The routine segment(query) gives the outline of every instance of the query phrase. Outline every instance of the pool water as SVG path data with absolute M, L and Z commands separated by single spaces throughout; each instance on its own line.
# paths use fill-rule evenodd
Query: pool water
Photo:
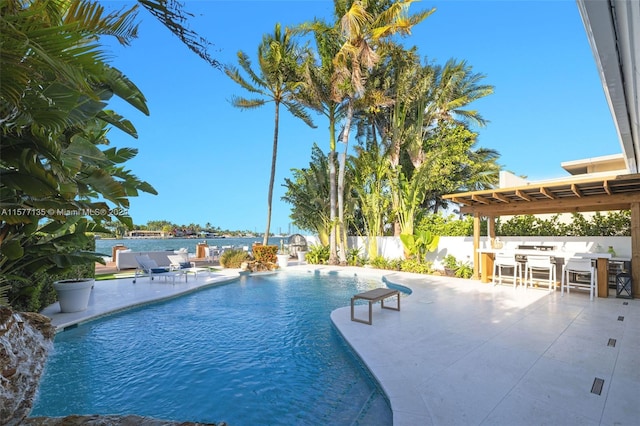
M 206 289 L 183 297 L 110 316 L 58 334 L 44 374 L 31 416 L 62 416 L 72 414 L 135 414 L 169 420 L 204 422 L 226 422 L 231 425 L 280 424 L 333 424 L 392 425 L 392 415 L 386 398 L 331 324 L 330 311 L 348 305 L 352 294 L 383 286 L 380 282 L 351 276 L 308 274 L 278 274 L 265 276 L 244 277 L 230 284 Z

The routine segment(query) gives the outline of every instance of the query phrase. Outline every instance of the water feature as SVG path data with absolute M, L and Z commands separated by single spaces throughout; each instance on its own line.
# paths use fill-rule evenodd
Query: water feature
M 331 323 L 329 314 L 335 308 L 347 305 L 352 294 L 380 286 L 380 282 L 353 277 L 290 273 L 266 276 L 244 277 L 237 282 L 200 291 L 187 296 L 114 315 L 58 334 L 31 416 L 63 416 L 69 414 L 136 414 L 171 420 L 210 422 L 226 421 L 230 424 L 347 424 L 390 425 L 392 420 L 388 403 L 377 386 L 347 347 Z

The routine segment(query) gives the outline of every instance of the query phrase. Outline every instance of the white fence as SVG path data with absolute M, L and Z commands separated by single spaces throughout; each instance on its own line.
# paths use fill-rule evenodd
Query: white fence
M 520 245 L 541 246 L 554 246 L 556 250 L 564 251 L 570 253 L 607 251 L 610 246 L 615 250 L 617 257 L 631 258 L 631 237 L 500 237 L 505 249 L 514 248 Z M 437 250 L 427 255 L 427 260 L 433 261 L 436 267 L 441 266 L 441 262 L 447 254 L 451 254 L 459 260 L 473 264 L 473 237 L 440 237 Z M 403 258 L 403 247 L 399 237 L 378 237 L 378 254 L 388 259 L 394 259 Z M 358 248 L 362 256 L 367 253 L 367 237 L 348 237 L 349 248 Z M 489 248 L 489 238 L 485 236 L 480 238 L 480 248 Z M 318 244 L 318 239 L 314 236 L 305 236 L 309 245 Z

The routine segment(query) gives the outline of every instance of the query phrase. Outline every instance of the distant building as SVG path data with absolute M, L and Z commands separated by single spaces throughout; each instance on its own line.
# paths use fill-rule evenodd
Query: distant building
M 163 231 L 136 230 L 132 230 L 134 231 L 129 231 L 127 235 L 127 238 L 166 238 L 167 234 Z

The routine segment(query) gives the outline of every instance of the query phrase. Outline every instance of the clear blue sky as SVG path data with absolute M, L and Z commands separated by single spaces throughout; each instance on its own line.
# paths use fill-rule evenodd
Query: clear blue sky
M 473 105 L 490 123 L 479 131 L 479 146 L 498 150 L 503 168 L 535 180 L 565 176 L 561 162 L 622 152 L 579 14 L 574 0 L 522 1 L 427 1 L 413 3 L 412 10 L 436 8 L 436 12 L 418 26 L 404 44 L 418 46 L 421 55 L 441 65 L 450 58 L 465 59 L 475 72 L 486 75 L 485 83 L 495 86 L 495 93 Z M 131 199 L 130 213 L 136 225 L 164 219 L 180 224 L 210 224 L 226 229 L 263 232 L 266 225 L 267 194 L 273 135 L 273 104 L 256 110 L 240 112 L 228 103 L 233 95 L 248 95 L 219 70 L 214 69 L 186 48 L 148 13 L 141 9 L 139 38 L 128 48 L 111 47 L 112 63 L 136 83 L 146 96 L 151 113 L 148 117 L 116 101 L 110 106 L 133 122 L 139 133 L 138 141 L 114 129 L 109 133 L 113 145 L 139 148 L 139 155 L 127 165 L 136 175 L 152 184 L 160 192 L 158 196 L 143 195 Z M 332 1 L 235 1 L 186 1 L 186 9 L 196 15 L 190 22 L 192 28 L 214 44 L 210 53 L 223 64 L 237 64 L 236 52 L 241 49 L 254 59 L 263 34 L 273 32 L 274 24 L 293 25 L 319 17 L 331 17 Z M 282 186 L 291 169 L 307 167 L 313 142 L 328 151 L 328 124 L 317 116 L 315 131 L 283 111 L 281 118 L 278 158 L 271 232 L 288 232 L 290 206 L 279 199 L 285 192 Z M 116 7 L 133 3 L 107 2 Z

